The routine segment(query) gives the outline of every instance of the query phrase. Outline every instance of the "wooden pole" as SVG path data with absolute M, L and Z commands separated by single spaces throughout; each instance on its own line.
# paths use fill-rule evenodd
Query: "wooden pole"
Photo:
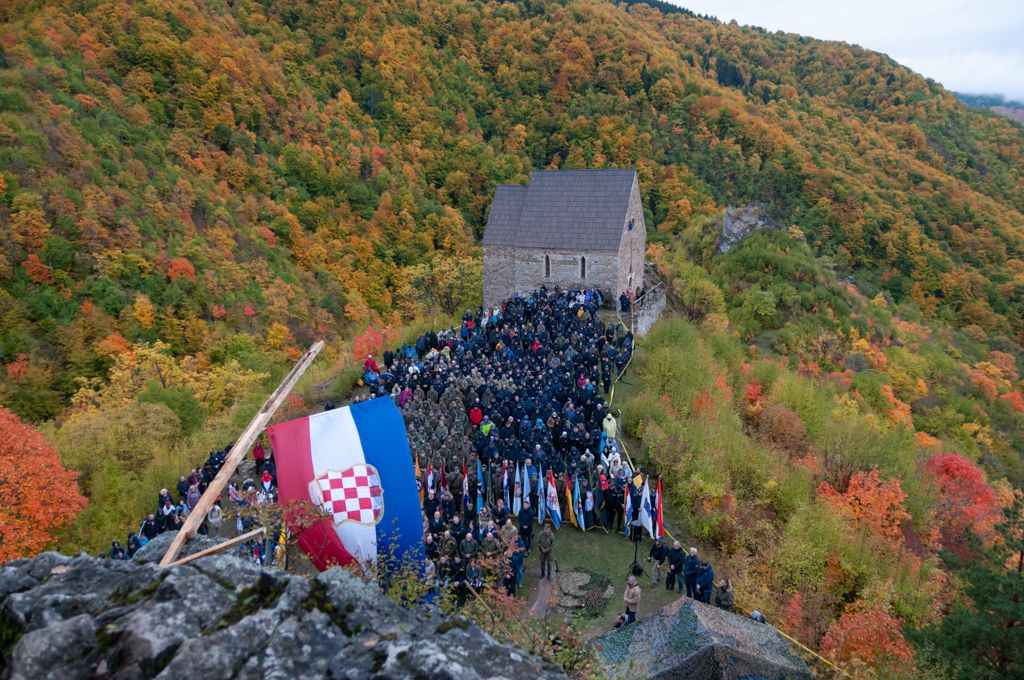
M 205 519 L 206 515 L 259 435 L 309 366 L 324 346 L 324 342 L 320 340 L 315 343 L 297 363 L 259 410 L 229 452 L 222 467 L 189 515 L 159 564 L 166 567 L 174 562 L 186 542 L 194 535 Z
M 245 542 L 258 535 L 266 533 L 266 527 L 261 527 L 256 529 L 232 538 L 217 545 L 203 550 L 175 561 L 167 566 L 177 566 L 186 564 L 199 558 L 218 553 L 228 548 Z

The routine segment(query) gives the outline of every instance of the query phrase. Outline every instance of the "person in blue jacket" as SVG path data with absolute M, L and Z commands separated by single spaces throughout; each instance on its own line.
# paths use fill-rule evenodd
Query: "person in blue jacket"
M 703 560 L 700 565 L 696 579 L 697 599 L 707 604 L 710 604 L 710 599 L 714 586 L 714 572 L 707 560 Z
M 685 559 L 683 565 L 683 574 L 686 587 L 686 596 L 698 600 L 696 585 L 701 562 L 696 547 L 690 547 L 689 554 Z

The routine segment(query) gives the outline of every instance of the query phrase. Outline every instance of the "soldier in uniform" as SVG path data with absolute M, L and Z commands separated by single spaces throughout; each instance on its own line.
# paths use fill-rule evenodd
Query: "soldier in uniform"
M 540 556 L 541 578 L 547 578 L 550 582 L 551 578 L 551 564 L 553 560 L 553 551 L 555 539 L 550 522 L 545 522 L 544 526 L 536 541 Z

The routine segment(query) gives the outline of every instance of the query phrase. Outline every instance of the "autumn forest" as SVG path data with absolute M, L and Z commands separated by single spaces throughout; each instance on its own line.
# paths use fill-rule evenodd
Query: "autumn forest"
M 497 183 L 525 183 L 532 168 L 636 167 L 648 226 L 648 257 L 668 283 L 671 311 L 639 346 L 636 384 L 622 410 L 641 457 L 670 482 L 667 494 L 688 535 L 714 548 L 736 581 L 737 600 L 756 601 L 782 629 L 865 677 L 1003 677 L 1022 672 L 1021 581 L 1005 568 L 1019 543 L 1024 443 L 1024 126 L 966 106 L 942 87 L 875 51 L 727 23 L 655 3 L 592 0 L 319 0 L 13 0 L 0 4 L 0 379 L 0 561 L 54 547 L 101 550 L 142 515 L 161 486 L 230 441 L 293 362 L 316 337 L 329 340 L 325 355 L 281 418 L 348 396 L 356 378 L 355 357 L 480 305 L 480 238 Z M 722 255 L 717 248 L 724 207 L 759 205 L 777 228 L 760 232 Z M 1002 595 L 986 605 L 983 582 Z M 977 621 L 980 610 L 999 624 L 989 629 Z

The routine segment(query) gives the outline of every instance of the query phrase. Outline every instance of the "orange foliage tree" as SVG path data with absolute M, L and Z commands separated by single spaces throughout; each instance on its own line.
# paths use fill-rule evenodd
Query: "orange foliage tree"
M 167 274 L 170 280 L 173 281 L 180 277 L 184 277 L 194 282 L 198 279 L 194 267 L 187 258 L 179 257 L 171 260 Z
M 388 325 L 382 329 L 370 326 L 361 334 L 355 337 L 353 344 L 353 352 L 356 359 L 361 360 L 370 354 L 379 355 L 386 349 L 394 346 L 397 339 L 397 331 Z
M 906 495 L 898 479 L 882 480 L 879 470 L 874 467 L 869 471 L 862 471 L 853 475 L 845 493 L 838 492 L 827 482 L 823 482 L 818 488 L 818 494 L 832 505 L 842 514 L 850 518 L 855 526 L 867 530 L 870 535 L 880 538 L 894 547 L 898 547 L 902 542 L 902 523 L 911 518 L 904 506 Z
M 844 614 L 830 625 L 822 641 L 821 652 L 825 657 L 841 663 L 851 662 L 877 669 L 896 669 L 908 670 L 913 664 L 913 651 L 902 635 L 900 622 L 879 606 L 864 611 Z
M 33 555 L 44 549 L 58 531 L 86 507 L 87 501 L 78 488 L 77 473 L 65 469 L 56 453 L 36 430 L 20 421 L 16 414 L 0 406 L 0 497 L 4 498 L 0 506 L 0 562 Z

